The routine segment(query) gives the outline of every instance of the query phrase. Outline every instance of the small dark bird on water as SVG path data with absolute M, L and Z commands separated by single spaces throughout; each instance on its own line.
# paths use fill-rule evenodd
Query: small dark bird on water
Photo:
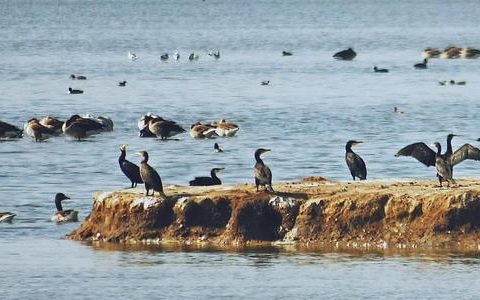
M 161 54 L 160 59 L 163 61 L 165 61 L 169 59 L 169 55 L 170 54 L 166 53 L 162 55 Z
M 125 87 L 127 83 L 127 81 L 120 81 L 118 84 L 118 86 Z
M 69 92 L 67 93 L 72 94 L 82 94 L 85 92 L 82 90 L 76 89 L 72 89 L 70 86 L 68 89 Z
M 427 69 L 427 64 L 428 60 L 425 58 L 423 61 L 423 63 L 418 63 L 414 65 L 414 68 L 417 69 Z
M 355 51 L 351 48 L 346 49 L 348 50 L 343 50 L 334 54 L 333 56 L 335 59 L 342 60 L 353 60 L 356 56 L 357 55 Z
M 218 143 L 214 143 L 214 152 L 219 153 L 220 153 L 224 151 L 219 147 Z
M 217 173 L 221 172 L 224 168 L 213 168 L 210 173 L 211 177 L 195 177 L 194 180 L 190 181 L 189 184 L 191 186 L 205 186 L 220 185 L 222 184 L 221 180 L 217 177 Z
M 78 75 L 71 74 L 70 77 L 73 80 L 86 80 L 87 78 L 86 76 Z
M 145 186 L 146 192 L 145 196 L 149 196 L 150 188 L 152 191 L 152 196 L 154 196 L 154 192 L 158 192 L 162 197 L 166 197 L 163 191 L 163 187 L 161 179 L 159 175 L 154 168 L 151 167 L 148 163 L 149 156 L 146 151 L 143 151 L 136 153 L 142 157 L 142 159 L 140 166 L 140 174 Z
M 376 66 L 374 66 L 373 70 L 375 71 L 373 72 L 380 73 L 388 73 L 389 71 L 388 69 L 380 68 L 379 68 Z
M 131 188 L 132 188 L 136 187 L 138 183 L 143 183 L 143 181 L 140 175 L 140 170 L 138 166 L 131 162 L 127 160 L 126 159 L 126 153 L 127 145 L 122 145 L 120 148 L 121 154 L 118 160 L 120 167 L 122 171 L 125 175 L 131 182 Z
M 274 191 L 272 187 L 272 173 L 270 169 L 263 161 L 260 157 L 263 153 L 270 151 L 270 149 L 269 149 L 260 148 L 255 151 L 255 155 L 254 155 L 256 162 L 255 167 L 254 165 L 255 182 L 257 193 L 259 190 L 259 186 L 264 186 L 267 191 L 273 193 Z
M 270 81 L 269 80 L 267 81 L 262 81 L 261 84 L 262 86 L 266 86 L 270 85 Z
M 360 141 L 351 140 L 347 142 L 345 149 L 346 149 L 345 160 L 350 172 L 354 182 L 356 177 L 361 180 L 367 180 L 367 172 L 366 165 L 362 158 L 352 150 L 352 146 L 362 143 L 364 143 Z
M 291 56 L 294 54 L 292 52 L 286 51 L 282 51 L 282 55 L 285 56 Z
M 67 210 L 63 210 L 63 207 L 61 202 L 70 198 L 65 195 L 66 194 L 61 193 L 57 193 L 55 197 L 55 203 L 57 211 L 54 214 L 51 219 L 53 221 L 58 223 L 73 222 L 78 222 L 78 211 L 71 209 Z

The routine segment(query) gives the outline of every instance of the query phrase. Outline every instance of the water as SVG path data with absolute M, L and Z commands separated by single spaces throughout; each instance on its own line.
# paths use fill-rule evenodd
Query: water
M 478 256 L 417 254 L 410 257 L 374 255 L 351 256 L 345 253 L 291 252 L 272 249 L 256 252 L 212 252 L 203 250 L 163 249 L 136 252 L 104 251 L 60 239 L 79 224 L 57 226 L 48 221 L 54 210 L 53 195 L 62 191 L 74 199 L 64 205 L 79 209 L 81 219 L 90 213 L 93 191 L 120 189 L 129 185 L 117 165 L 120 144 L 129 144 L 128 159 L 137 162 L 134 152 L 146 149 L 165 184 L 185 184 L 195 176 L 207 175 L 211 167 L 226 167 L 221 177 L 226 184 L 252 182 L 253 151 L 260 146 L 273 149 L 265 158 L 274 173 L 274 181 L 288 181 L 314 175 L 339 180 L 350 180 L 344 161 L 344 145 L 349 138 L 365 141 L 355 149 L 367 162 L 370 180 L 409 180 L 413 178 L 434 178 L 434 169 L 423 167 L 413 159 L 392 157 L 402 146 L 417 141 L 444 143 L 449 132 L 463 135 L 454 139 L 454 148 L 466 143 L 475 144 L 480 107 L 477 97 L 480 91 L 479 60 L 432 60 L 428 71 L 414 71 L 411 65 L 421 61 L 420 51 L 427 46 L 443 48 L 450 45 L 479 47 L 478 17 L 480 9 L 476 1 L 400 1 L 394 2 L 365 0 L 352 3 L 344 1 L 192 1 L 53 1 L 1 0 L 0 5 L 0 36 L 3 58 L 0 63 L 0 119 L 20 126 L 30 118 L 52 115 L 65 119 L 73 113 L 107 115 L 115 121 L 115 130 L 80 143 L 61 137 L 37 144 L 27 137 L 19 141 L 0 143 L 0 211 L 14 211 L 18 215 L 14 224 L 0 224 L 0 269 L 10 273 L 1 272 L 0 286 L 7 287 L 7 298 L 47 298 L 59 294 L 80 298 L 104 298 L 115 292 L 120 282 L 135 288 L 125 292 L 126 298 L 144 298 L 153 294 L 170 298 L 204 298 L 208 294 L 221 298 L 284 297 L 309 298 L 320 295 L 341 298 L 397 297 L 402 298 L 475 297 L 479 292 L 468 283 L 478 275 Z M 167 142 L 137 137 L 136 120 L 149 111 L 177 121 L 186 128 L 196 121 L 210 121 L 226 118 L 237 122 L 241 129 L 236 137 L 216 140 L 226 152 L 222 155 L 212 153 L 213 141 L 193 141 L 187 133 Z M 353 62 L 332 61 L 332 53 L 351 46 L 359 53 Z M 478 163 L 463 163 L 454 170 L 457 178 L 478 176 Z M 159 55 L 177 50 L 182 54 L 179 62 L 160 63 Z M 467 80 L 467 86 L 437 86 L 437 80 Z M 84 95 L 66 95 L 69 86 L 86 90 Z M 207 55 L 208 51 L 220 49 L 222 56 L 217 62 Z M 391 69 L 389 74 L 371 73 L 373 65 Z M 70 81 L 70 73 L 87 75 L 88 81 Z M 200 54 L 199 61 L 191 63 L 186 59 L 191 51 Z M 134 63 L 127 59 L 127 51 L 134 51 L 140 59 Z M 406 112 L 401 115 L 391 113 L 393 105 Z M 293 57 L 281 57 L 282 50 L 294 51 Z M 128 80 L 127 88 L 116 87 L 120 80 Z M 260 86 L 261 80 L 271 80 L 271 86 Z

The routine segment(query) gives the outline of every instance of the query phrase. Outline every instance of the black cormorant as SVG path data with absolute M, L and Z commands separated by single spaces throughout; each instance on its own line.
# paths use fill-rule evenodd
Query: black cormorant
M 120 81 L 118 84 L 118 86 L 123 87 L 125 87 L 127 83 L 127 81 L 123 80 L 125 81 Z
M 367 171 L 365 163 L 361 157 L 352 150 L 352 146 L 354 146 L 363 142 L 359 141 L 351 140 L 349 141 L 348 141 L 345 147 L 346 151 L 345 158 L 346 163 L 350 171 L 352 177 L 354 181 L 356 177 L 360 179 L 361 180 L 366 180 L 367 176 Z
M 257 193 L 259 190 L 259 186 L 264 186 L 266 190 L 270 192 L 274 192 L 274 191 L 272 187 L 272 174 L 270 168 L 266 165 L 265 165 L 263 161 L 260 157 L 263 153 L 270 151 L 270 149 L 266 149 L 260 148 L 255 151 L 255 155 L 254 155 L 256 162 L 255 167 L 254 165 L 255 182 Z
M 71 222 L 77 222 L 78 220 L 78 211 L 72 209 L 68 210 L 63 210 L 62 203 L 60 203 L 64 200 L 69 199 L 71 199 L 62 193 L 57 193 L 55 197 L 55 203 L 57 211 L 54 214 L 51 219 L 53 221 L 58 223 Z
M 140 174 L 145 186 L 146 190 L 146 196 L 150 195 L 149 194 L 149 190 L 152 189 L 152 197 L 154 194 L 154 192 L 158 192 L 161 196 L 165 197 L 163 190 L 162 182 L 160 177 L 156 170 L 149 165 L 148 162 L 149 157 L 147 151 L 142 151 L 138 153 L 142 158 L 140 166 Z
M 334 54 L 333 56 L 335 59 L 342 60 L 353 60 L 356 56 L 356 52 L 351 48 L 346 49 L 348 50 L 343 50 Z
M 143 183 L 143 180 L 141 179 L 139 167 L 133 163 L 125 159 L 126 155 L 126 151 L 127 145 L 122 145 L 120 148 L 121 154 L 118 160 L 120 167 L 122 171 L 125 175 L 131 182 L 131 188 L 132 188 L 136 187 L 138 183 Z
M 282 55 L 285 56 L 292 56 L 293 55 L 292 52 L 286 51 L 282 51 Z
M 270 81 L 268 80 L 264 81 L 261 81 L 261 85 L 264 86 L 268 86 L 270 83 Z
M 212 177 L 195 177 L 195 179 L 189 182 L 190 187 L 191 186 L 203 186 L 220 185 L 222 184 L 221 180 L 217 177 L 217 173 L 222 171 L 225 168 L 213 168 L 210 173 Z
M 428 60 L 425 58 L 423 61 L 423 63 L 418 63 L 414 65 L 414 68 L 417 69 L 427 69 L 427 64 Z
M 452 177 L 452 169 L 451 164 L 447 161 L 448 157 L 447 155 L 442 155 L 441 152 L 441 147 L 440 143 L 436 142 L 434 144 L 435 148 L 436 146 L 437 151 L 435 155 L 435 166 L 438 176 L 440 184 L 440 187 L 442 187 L 442 181 L 447 181 L 447 187 L 449 186 L 451 182 L 455 184 L 455 182 Z
M 0 138 L 21 138 L 22 136 L 23 130 L 15 126 L 5 122 L 0 121 Z
M 379 68 L 375 66 L 374 66 L 373 70 L 375 71 L 373 72 L 380 73 L 388 73 L 389 71 L 388 69 L 380 68 Z

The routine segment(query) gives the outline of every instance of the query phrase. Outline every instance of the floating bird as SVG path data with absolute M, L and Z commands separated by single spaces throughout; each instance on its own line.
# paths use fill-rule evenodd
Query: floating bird
M 68 94 L 83 94 L 84 92 L 83 90 L 77 89 L 72 89 L 70 86 L 68 89 Z
M 192 61 L 197 60 L 199 59 L 199 55 L 194 55 L 196 54 L 192 53 L 189 55 L 189 60 Z
M 40 120 L 40 124 L 48 128 L 53 130 L 58 134 L 62 133 L 62 127 L 64 123 L 64 122 L 59 120 L 59 119 L 49 116 L 45 117 Z
M 423 61 L 423 63 L 418 63 L 414 65 L 414 68 L 417 69 L 427 69 L 427 64 L 428 60 L 425 58 Z
M 94 134 L 99 133 L 105 130 L 105 126 L 99 121 L 91 118 L 84 118 L 77 115 L 73 115 L 63 124 L 62 129 L 63 133 L 70 136 L 75 138 L 78 140 L 82 139 Z
M 237 124 L 224 120 L 226 119 L 221 119 L 218 123 L 213 121 L 212 126 L 215 127 L 215 131 L 218 136 L 231 137 L 235 135 L 239 130 L 239 126 Z
M 190 132 L 191 137 L 195 139 L 201 139 L 212 138 L 216 136 L 217 136 L 216 131 L 216 127 L 208 124 L 203 124 L 199 122 L 195 123 L 196 124 L 191 125 Z
M 127 83 L 127 81 L 123 80 L 125 81 L 120 81 L 118 84 L 118 86 L 125 87 Z
M 222 153 L 224 151 L 219 147 L 218 143 L 214 143 L 214 152 L 218 153 Z
M 437 58 L 439 57 L 441 53 L 442 52 L 437 49 L 431 48 L 426 48 L 422 53 L 423 58 L 431 59 L 432 58 Z
M 51 219 L 53 221 L 59 223 L 74 222 L 78 222 L 78 211 L 72 209 L 68 210 L 63 210 L 62 203 L 60 203 L 64 200 L 69 199 L 71 199 L 62 193 L 57 193 L 55 197 L 55 203 L 57 211 L 54 214 Z
M 13 219 L 16 215 L 14 213 L 6 212 L 0 212 L 0 223 L 11 223 Z
M 263 153 L 270 151 L 270 149 L 269 149 L 260 148 L 255 151 L 255 155 L 254 155 L 256 162 L 255 167 L 254 165 L 255 182 L 257 193 L 259 190 L 259 186 L 264 186 L 266 190 L 273 193 L 274 191 L 272 187 L 272 174 L 270 168 L 266 165 L 265 165 L 263 161 L 260 157 Z
M 152 196 L 154 196 L 154 192 L 158 192 L 162 197 L 166 197 L 164 193 L 161 179 L 159 175 L 154 168 L 151 167 L 148 163 L 149 157 L 147 151 L 143 151 L 136 153 L 142 157 L 142 159 L 140 166 L 140 174 L 145 186 L 146 190 L 146 196 L 149 196 L 149 190 L 152 189 Z
M 149 112 L 138 120 L 137 125 L 140 131 L 139 134 L 140 137 L 150 137 L 154 138 L 157 136 L 151 132 L 148 128 L 150 121 L 153 119 L 160 121 L 161 121 L 165 120 L 163 118 L 157 115 L 153 114 Z
M 178 51 L 175 51 L 174 55 L 174 59 L 178 61 L 180 58 L 180 53 L 179 55 Z
M 399 114 L 403 114 L 404 112 L 399 110 L 398 107 L 395 106 L 393 110 L 393 112 Z
M 39 120 L 35 118 L 32 118 L 25 124 L 24 129 L 25 133 L 31 137 L 37 142 L 39 142 L 47 139 L 53 136 L 57 135 L 59 134 L 54 131 L 56 130 L 51 129 L 40 124 Z
M 70 77 L 73 80 L 86 80 L 87 78 L 86 76 L 71 74 Z
M 449 47 L 445 49 L 440 55 L 441 58 L 450 59 L 460 58 L 461 50 L 463 49 L 456 47 Z
M 153 134 L 155 137 L 159 137 L 163 140 L 181 133 L 185 132 L 185 130 L 179 125 L 176 122 L 160 118 L 160 119 L 153 118 L 149 120 L 148 127 L 149 132 Z
M 461 58 L 472 59 L 480 57 L 480 50 L 471 48 L 462 48 L 460 52 L 460 56 Z
M 166 53 L 160 56 L 161 61 L 166 61 L 170 58 L 169 57 L 168 53 Z
M 261 81 L 261 85 L 264 86 L 268 86 L 270 83 L 270 81 Z
M 353 60 L 356 56 L 357 55 L 355 51 L 351 48 L 346 49 L 348 50 L 343 50 L 334 54 L 333 56 L 335 59 L 342 60 Z
M 350 172 L 354 182 L 356 177 L 361 180 L 367 180 L 367 171 L 365 163 L 363 159 L 357 154 L 353 151 L 351 147 L 364 142 L 359 141 L 351 140 L 347 142 L 345 149 L 346 149 L 345 160 Z
M 466 81 L 460 81 L 450 80 L 450 84 L 453 85 L 466 85 Z
M 387 73 L 390 71 L 387 69 L 381 68 L 377 68 L 375 65 L 373 69 L 375 71 L 373 72 L 380 73 Z
M 220 52 L 219 49 L 216 53 L 214 52 L 209 52 L 209 54 L 207 55 L 212 56 L 217 60 L 220 59 Z
M 442 86 L 445 86 L 446 84 L 446 80 L 441 80 L 443 81 L 438 81 L 438 84 Z
M 137 60 L 138 58 L 136 54 L 129 51 L 128 54 L 128 58 L 133 61 Z
M 143 180 L 141 179 L 139 167 L 133 163 L 127 160 L 126 159 L 126 153 L 127 145 L 121 145 L 120 149 L 121 153 L 118 160 L 120 167 L 122 171 L 125 175 L 131 182 L 131 188 L 132 188 L 136 187 L 138 183 L 143 183 Z
M 15 126 L 5 122 L 0 121 L 0 138 L 4 138 L 8 139 L 15 138 L 21 138 L 23 133 L 23 130 Z
M 440 184 L 440 187 L 442 187 L 442 181 L 447 181 L 447 187 L 449 187 L 451 181 L 454 185 L 456 183 L 455 182 L 452 177 L 452 168 L 448 161 L 446 160 L 449 158 L 443 157 L 445 156 L 441 154 L 441 147 L 440 143 L 436 142 L 434 144 L 435 148 L 436 146 L 437 151 L 435 155 L 435 166 L 439 180 Z
M 195 179 L 191 181 L 189 181 L 189 185 L 192 186 L 205 186 L 220 185 L 222 184 L 221 180 L 217 177 L 217 173 L 221 172 L 224 168 L 213 168 L 210 173 L 211 177 L 195 177 Z
M 293 55 L 292 52 L 286 51 L 282 51 L 282 56 L 292 56 Z

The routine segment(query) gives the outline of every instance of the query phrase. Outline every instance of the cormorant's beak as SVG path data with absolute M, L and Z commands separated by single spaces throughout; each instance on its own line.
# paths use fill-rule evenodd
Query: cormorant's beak
M 71 199 L 71 198 L 65 195 L 65 199 Z
M 264 149 L 263 152 L 267 152 L 271 151 L 271 149 Z

